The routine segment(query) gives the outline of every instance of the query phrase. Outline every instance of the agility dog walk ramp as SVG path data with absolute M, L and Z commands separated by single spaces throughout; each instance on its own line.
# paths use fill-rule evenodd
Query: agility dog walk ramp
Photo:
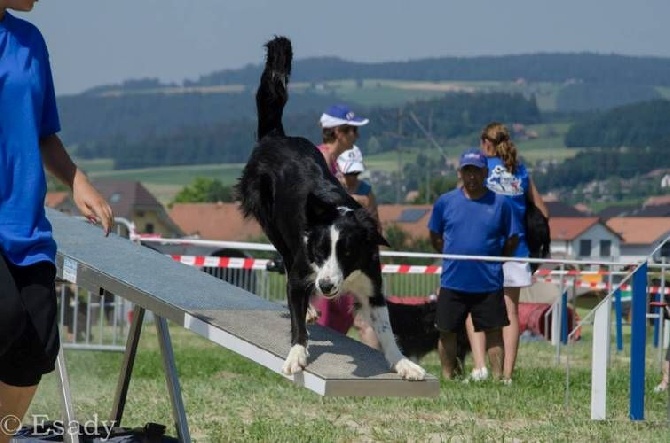
M 58 247 L 57 266 L 59 277 L 95 292 L 105 290 L 122 297 L 135 304 L 132 324 L 130 328 L 122 371 L 113 408 L 112 418 L 121 419 L 145 310 L 155 315 L 178 433 L 187 433 L 183 404 L 168 331 L 168 320 L 281 374 L 281 367 L 290 349 L 290 319 L 287 310 L 281 305 L 268 301 L 192 267 L 175 262 L 172 258 L 112 234 L 106 239 L 100 229 L 80 219 L 47 209 L 47 215 L 52 224 Z M 357 341 L 320 326 L 310 326 L 309 364 L 304 372 L 287 378 L 297 384 L 324 396 L 435 396 L 439 394 L 439 381 L 428 373 L 425 381 L 406 381 L 391 372 L 382 353 L 371 349 Z

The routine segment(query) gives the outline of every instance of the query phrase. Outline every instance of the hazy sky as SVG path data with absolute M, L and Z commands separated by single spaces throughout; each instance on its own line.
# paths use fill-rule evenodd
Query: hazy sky
M 189 0 L 41 0 L 30 14 L 17 14 L 38 25 L 49 45 L 56 86 L 58 94 L 79 92 L 92 86 L 121 82 L 127 78 L 157 77 L 164 81 L 181 82 L 219 69 L 234 68 L 263 61 L 263 43 L 276 34 L 289 36 L 293 42 L 295 59 L 318 55 L 334 55 L 357 61 L 404 60 L 437 56 L 466 56 L 550 52 L 588 52 L 670 56 L 667 19 L 670 15 L 670 0 L 507 0 L 412 0 Z

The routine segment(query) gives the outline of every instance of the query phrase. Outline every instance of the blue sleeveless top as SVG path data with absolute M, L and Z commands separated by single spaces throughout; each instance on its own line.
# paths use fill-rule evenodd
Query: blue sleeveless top
M 368 182 L 361 180 L 359 180 L 359 184 L 354 194 L 359 195 L 369 195 L 371 191 L 371 186 Z
M 498 194 L 505 195 L 512 205 L 514 218 L 517 218 L 519 224 L 522 228 L 519 237 L 519 243 L 514 255 L 516 257 L 529 257 L 529 251 L 526 239 L 524 221 L 526 209 L 526 199 L 525 195 L 529 190 L 529 174 L 524 164 L 518 164 L 516 172 L 513 174 L 507 170 L 501 158 L 493 156 L 494 157 L 487 157 L 488 167 L 488 176 L 486 180 L 486 186 L 492 191 Z

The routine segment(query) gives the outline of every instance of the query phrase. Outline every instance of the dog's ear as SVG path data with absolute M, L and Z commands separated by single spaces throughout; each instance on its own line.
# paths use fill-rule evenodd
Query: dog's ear
M 376 244 L 382 246 L 386 246 L 390 248 L 391 246 L 382 234 L 380 234 L 377 230 L 376 233 L 376 238 L 374 239 Z

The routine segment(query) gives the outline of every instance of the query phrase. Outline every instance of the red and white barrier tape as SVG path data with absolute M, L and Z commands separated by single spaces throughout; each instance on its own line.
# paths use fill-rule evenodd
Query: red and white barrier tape
M 172 255 L 174 260 L 187 265 L 203 267 L 215 267 L 232 269 L 265 270 L 269 259 L 242 258 L 230 257 L 196 256 L 190 256 Z M 555 284 L 559 285 L 563 281 L 564 286 L 568 287 L 572 287 L 596 289 L 609 289 L 610 287 L 606 282 L 593 282 L 572 278 L 562 278 L 553 277 L 547 272 L 541 272 L 537 271 L 533 278 L 534 282 L 542 282 Z M 382 273 L 389 274 L 441 274 L 441 266 L 433 265 L 382 264 Z M 648 293 L 657 293 L 662 292 L 666 294 L 670 294 L 670 288 L 652 287 L 648 287 Z M 630 285 L 623 285 L 619 288 L 624 291 L 632 290 Z M 579 275 L 575 273 L 569 275 Z
M 173 255 L 172 257 L 174 260 L 186 265 L 204 267 L 214 267 L 234 269 L 265 270 L 269 260 L 265 259 L 244 258 L 232 257 L 198 256 L 187 256 Z
M 181 263 L 193 266 L 217 267 L 233 269 L 266 269 L 269 259 L 240 258 L 203 256 L 190 256 L 172 255 L 173 259 Z M 441 274 L 441 266 L 433 265 L 425 266 L 401 264 L 382 264 L 382 273 L 435 274 Z

